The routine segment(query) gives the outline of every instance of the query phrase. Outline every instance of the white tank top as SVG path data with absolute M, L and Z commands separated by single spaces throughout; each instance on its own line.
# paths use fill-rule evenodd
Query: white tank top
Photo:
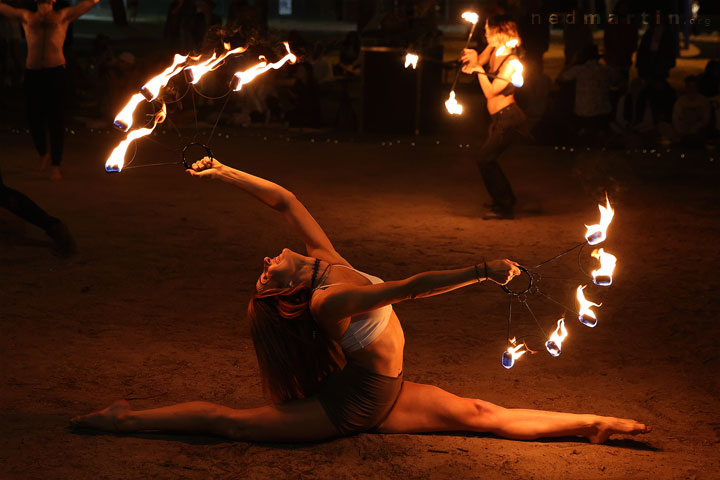
M 380 335 L 384 330 L 389 322 L 393 310 L 391 304 L 383 307 L 367 312 L 351 316 L 350 324 L 340 341 L 341 348 L 348 352 L 358 351 L 368 345 Z M 383 283 L 383 280 L 375 276 L 365 273 L 344 265 L 339 264 L 332 267 L 338 266 L 351 269 L 367 278 L 373 284 Z M 342 283 L 337 283 L 317 287 L 312 291 L 319 290 L 323 290 Z

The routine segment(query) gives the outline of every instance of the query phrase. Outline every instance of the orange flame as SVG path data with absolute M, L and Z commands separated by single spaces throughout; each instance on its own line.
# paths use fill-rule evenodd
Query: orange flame
M 523 64 L 517 59 L 513 59 L 508 63 L 513 69 L 513 73 L 511 77 L 511 81 L 514 86 L 519 88 L 523 86 L 524 84 L 523 70 L 524 70 Z
M 603 248 L 593 250 L 591 256 L 599 260 L 600 262 L 600 268 L 592 271 L 593 280 L 596 285 L 604 286 L 608 286 L 612 284 L 612 275 L 618 259 L 613 255 L 604 251 Z
M 449 113 L 455 115 L 461 115 L 463 112 L 463 106 L 457 102 L 455 98 L 455 90 L 451 91 L 449 96 L 445 103 L 446 108 Z
M 184 63 L 190 58 L 194 60 L 198 59 L 199 57 L 189 57 L 189 55 L 184 55 L 175 54 L 173 63 L 161 73 L 153 78 L 142 87 L 141 90 L 149 102 L 157 98 L 161 89 L 166 86 L 170 79 L 182 71 Z
M 556 357 L 560 355 L 562 347 L 562 343 L 568 334 L 567 330 L 564 324 L 564 318 L 558 319 L 558 325 L 556 329 L 545 344 L 548 351 L 552 356 Z
M 462 12 L 461 18 L 466 21 L 473 24 L 474 25 L 478 23 L 479 17 L 477 13 L 471 11 L 467 11 L 463 13 Z
M 264 56 L 260 56 L 260 62 L 247 70 L 235 73 L 233 78 L 232 89 L 235 91 L 240 91 L 243 85 L 250 83 L 256 77 L 272 69 L 278 69 L 288 62 L 293 64 L 297 61 L 297 57 L 291 52 L 288 42 L 283 42 L 287 52 L 285 56 L 275 63 L 268 63 Z
M 407 68 L 411 65 L 413 69 L 416 69 L 417 63 L 419 58 L 418 55 L 409 52 L 406 54 L 405 61 L 405 68 Z
M 139 93 L 133 95 L 129 101 L 121 111 L 114 119 L 114 125 L 119 129 L 126 132 L 132 127 L 134 120 L 134 113 L 139 103 L 145 99 L 143 95 Z
M 496 51 L 495 55 L 500 56 L 505 55 L 508 49 L 512 49 L 518 46 L 520 41 L 516 39 L 512 39 L 507 42 L 503 45 L 499 47 Z
M 141 128 L 131 131 L 127 136 L 113 151 L 106 161 L 105 168 L 107 172 L 120 172 L 124 166 L 124 160 L 127 150 L 132 142 L 139 138 L 146 136 L 153 132 L 153 131 L 157 125 L 165 120 L 167 113 L 165 104 L 163 104 L 162 109 L 155 114 L 152 127 L 148 128 Z
M 576 293 L 576 297 L 579 305 L 578 318 L 580 322 L 589 327 L 595 327 L 597 323 L 597 318 L 595 314 L 591 309 L 591 307 L 600 307 L 603 303 L 597 304 L 587 300 L 584 295 L 583 291 L 587 286 L 578 286 Z
M 606 239 L 606 232 L 614 216 L 614 209 L 612 208 L 606 193 L 606 206 L 598 205 L 600 212 L 600 220 L 599 224 L 591 225 L 590 226 L 586 225 L 587 230 L 585 237 L 589 245 L 595 245 L 602 242 Z
M 215 54 L 205 61 L 198 64 L 186 67 L 185 69 L 189 76 L 189 83 L 193 84 L 197 84 L 199 81 L 205 74 L 218 68 L 226 58 L 232 55 L 245 52 L 248 47 L 238 47 L 232 50 L 229 50 L 230 44 L 224 42 L 224 45 L 227 51 L 220 55 L 219 57 Z
M 508 348 L 503 354 L 502 359 L 502 364 L 507 370 L 513 367 L 516 360 L 529 351 L 524 343 L 516 346 L 516 337 L 508 340 L 513 346 Z

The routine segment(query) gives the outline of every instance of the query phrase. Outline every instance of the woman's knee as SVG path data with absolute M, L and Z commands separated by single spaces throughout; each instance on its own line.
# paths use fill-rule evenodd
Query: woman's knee
M 470 403 L 473 414 L 472 415 L 472 424 L 477 428 L 485 430 L 490 430 L 497 424 L 497 420 L 505 409 L 502 407 L 486 401 L 478 399 L 471 399 Z

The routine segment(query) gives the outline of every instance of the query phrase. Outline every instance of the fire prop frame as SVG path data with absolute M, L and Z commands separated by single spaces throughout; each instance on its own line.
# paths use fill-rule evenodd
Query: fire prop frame
M 202 56 L 194 56 L 176 54 L 171 65 L 142 86 L 139 93 L 134 94 L 114 119 L 114 126 L 119 130 L 127 133 L 126 138 L 116 146 L 106 160 L 105 168 L 108 173 L 119 173 L 125 168 L 135 168 L 168 165 L 183 165 L 187 169 L 192 162 L 187 160 L 186 153 L 189 146 L 199 146 L 205 149 L 208 156 L 212 157 L 212 152 L 208 145 L 214 134 L 216 128 L 229 99 L 230 93 L 240 91 L 242 87 L 272 69 L 278 69 L 287 63 L 295 64 L 298 58 L 291 52 L 288 42 L 283 43 L 287 52 L 281 59 L 271 64 L 262 54 L 258 63 L 245 70 L 235 72 L 231 78 L 228 92 L 214 99 L 227 97 L 205 144 L 197 142 L 197 135 L 182 149 L 182 161 L 130 166 L 135 156 L 125 167 L 125 158 L 129 146 L 137 140 L 152 134 L 158 124 L 163 123 L 167 117 L 167 106 L 160 93 L 168 84 L 172 78 L 183 72 L 188 88 L 181 98 L 170 103 L 179 102 L 189 90 L 193 89 L 193 106 L 194 102 L 195 85 L 208 73 L 215 70 L 225 63 L 227 58 L 247 51 L 248 47 L 239 47 L 232 49 L 229 43 L 223 41 L 224 51 L 219 55 L 215 52 L 208 58 L 201 61 Z M 156 107 L 151 120 L 144 127 L 133 129 L 135 111 L 144 100 Z M 206 96 L 197 91 L 200 96 Z
M 568 249 L 553 257 L 538 264 L 531 268 L 520 267 L 521 272 L 528 277 L 528 286 L 522 290 L 517 291 L 511 290 L 507 284 L 501 286 L 510 299 L 507 326 L 507 346 L 501 357 L 501 364 L 507 369 L 513 368 L 516 360 L 526 353 L 538 353 L 530 349 L 525 341 L 519 342 L 520 340 L 538 335 L 526 335 L 522 337 L 510 337 L 511 333 L 513 310 L 513 301 L 517 301 L 525 307 L 545 338 L 545 348 L 551 356 L 556 357 L 561 354 L 563 341 L 567 338 L 568 332 L 565 323 L 565 313 L 570 312 L 577 315 L 578 321 L 588 327 L 593 328 L 598 324 L 597 316 L 591 307 L 600 307 L 603 303 L 595 303 L 586 299 L 584 295 L 584 290 L 588 285 L 579 285 L 576 290 L 576 299 L 579 305 L 577 310 L 568 307 L 557 301 L 542 291 L 539 286 L 542 276 L 536 271 L 541 267 L 566 255 L 574 250 L 578 249 L 578 266 L 584 275 L 592 278 L 594 284 L 603 287 L 612 285 L 612 276 L 617 260 L 615 256 L 606 252 L 601 248 L 593 250 L 590 256 L 597 259 L 601 265 L 589 275 L 582 266 L 581 255 L 585 245 L 593 246 L 603 242 L 607 239 L 607 230 L 614 216 L 614 212 L 606 193 L 606 206 L 598 205 L 601 216 L 600 223 L 586 227 L 585 241 Z M 565 312 L 557 322 L 557 326 L 554 332 L 548 336 L 530 307 L 528 303 L 528 295 L 539 294 L 548 300 L 563 308 Z

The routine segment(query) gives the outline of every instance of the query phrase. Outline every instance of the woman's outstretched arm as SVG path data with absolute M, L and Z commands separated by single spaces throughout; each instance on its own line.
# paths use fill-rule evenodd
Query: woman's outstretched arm
M 506 259 L 502 259 L 454 270 L 422 272 L 405 279 L 364 286 L 342 284 L 318 293 L 315 300 L 314 313 L 327 321 L 339 320 L 354 315 L 404 301 L 438 295 L 469 285 L 489 280 L 501 285 L 507 283 L 515 276 L 520 274 L 518 264 Z
M 268 206 L 281 213 L 286 220 L 302 239 L 310 256 L 321 258 L 332 263 L 341 263 L 349 266 L 349 263 L 336 252 L 331 242 L 323 230 L 301 202 L 297 199 L 293 193 L 281 186 L 272 182 L 222 164 L 215 159 L 205 158 L 192 164 L 192 168 L 186 171 L 194 176 L 218 179 L 238 187 Z

